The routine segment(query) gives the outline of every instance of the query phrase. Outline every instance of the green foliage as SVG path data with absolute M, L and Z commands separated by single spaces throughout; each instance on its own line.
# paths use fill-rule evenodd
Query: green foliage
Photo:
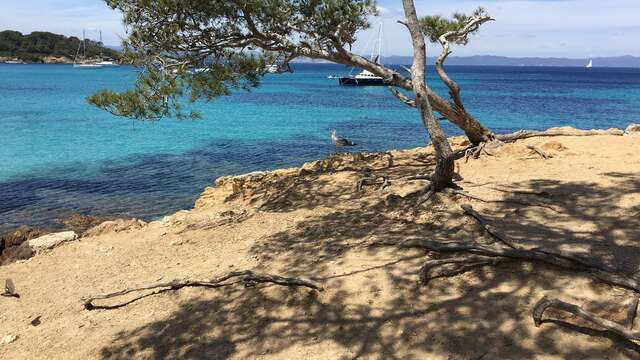
M 27 35 L 22 35 L 20 32 L 7 30 L 0 32 L 0 56 L 16 57 L 22 60 L 33 62 L 40 62 L 44 56 L 65 56 L 70 58 L 74 58 L 79 46 L 81 40 L 75 37 L 68 37 L 47 32 L 33 32 Z M 86 40 L 87 51 L 87 57 L 96 57 L 101 54 L 107 57 L 118 58 L 119 54 L 117 51 L 103 47 L 100 43 L 94 41 Z
M 285 64 L 296 57 L 338 52 L 337 48 L 354 43 L 357 31 L 370 27 L 367 18 L 376 13 L 375 1 L 371 0 L 228 0 L 212 1 L 190 0 L 105 0 L 112 8 L 120 10 L 130 31 L 128 39 L 123 43 L 127 61 L 144 68 L 134 89 L 119 94 L 109 91 L 103 91 L 88 98 L 90 103 L 118 115 L 142 119 L 156 119 L 167 116 L 188 117 L 195 114 L 184 114 L 180 105 L 181 101 L 211 100 L 218 96 L 231 94 L 234 89 L 249 90 L 259 84 L 267 66 L 277 60 Z M 204 69 L 196 72 L 193 68 Z
M 469 22 L 474 17 L 488 16 L 486 10 L 481 7 L 477 9 L 470 15 L 459 13 L 454 13 L 450 19 L 437 15 L 422 17 L 420 20 L 423 32 L 428 39 L 433 43 L 439 42 L 439 38 L 443 35 L 449 32 L 454 32 L 462 30 Z M 466 45 L 468 42 L 468 36 L 463 36 L 452 39 L 454 43 L 461 45 Z M 480 27 L 477 27 L 469 33 L 472 34 L 478 31 Z

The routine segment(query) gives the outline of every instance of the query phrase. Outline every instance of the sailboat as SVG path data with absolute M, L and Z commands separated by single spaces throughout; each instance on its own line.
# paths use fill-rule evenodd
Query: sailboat
M 113 61 L 109 60 L 104 60 L 103 57 L 102 48 L 100 51 L 100 61 L 95 64 L 100 65 L 106 67 L 115 67 L 119 66 L 119 64 Z M 100 29 L 99 34 L 99 42 L 102 47 L 102 32 Z
M 83 69 L 98 69 L 103 67 L 103 65 L 100 65 L 98 62 L 87 60 L 86 55 L 86 36 L 84 28 L 83 30 L 83 35 L 82 40 L 79 45 L 74 62 L 73 67 Z
M 587 63 L 586 68 L 592 68 L 593 66 L 593 62 L 590 58 L 588 65 Z
M 363 70 L 356 75 L 350 75 L 346 76 L 338 77 L 339 83 L 340 85 L 357 86 L 379 86 L 388 85 L 387 81 L 381 77 L 374 74 L 367 70 Z M 379 28 L 378 35 L 377 44 L 374 45 L 377 47 L 377 55 L 372 55 L 370 59 L 373 62 L 377 64 L 381 64 L 381 57 L 382 35 L 382 24 Z

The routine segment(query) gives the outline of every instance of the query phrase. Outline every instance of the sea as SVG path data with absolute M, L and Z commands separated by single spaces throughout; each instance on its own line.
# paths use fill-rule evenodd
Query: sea
M 58 228 L 60 219 L 73 213 L 101 216 L 137 217 L 151 221 L 181 209 L 191 208 L 202 190 L 221 176 L 300 165 L 338 151 L 330 142 L 331 129 L 359 144 L 349 151 L 377 151 L 424 146 L 429 141 L 416 111 L 400 103 L 383 87 L 340 87 L 329 75 L 350 73 L 352 69 L 330 64 L 294 64 L 294 73 L 265 76 L 260 87 L 249 92 L 238 91 L 210 102 L 199 102 L 191 105 L 204 116 L 199 120 L 163 119 L 159 121 L 136 121 L 113 116 L 88 104 L 85 98 L 100 89 L 124 90 L 132 85 L 138 73 L 133 67 L 80 70 L 68 65 L 0 65 L 0 232 L 25 224 L 38 227 Z M 572 126 L 583 129 L 625 127 L 632 122 L 640 123 L 640 69 L 604 68 L 449 66 L 447 71 L 460 84 L 467 109 L 494 132 L 505 133 L 521 129 L 544 129 L 556 126 Z M 447 97 L 447 92 L 430 67 L 427 82 L 440 94 Z M 441 122 L 449 135 L 461 134 L 449 122 Z

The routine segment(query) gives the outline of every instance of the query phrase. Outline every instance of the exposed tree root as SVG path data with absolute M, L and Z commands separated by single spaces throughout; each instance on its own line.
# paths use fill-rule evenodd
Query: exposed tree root
M 399 243 L 395 242 L 376 242 L 371 246 L 395 246 L 407 248 L 419 248 L 441 253 L 465 253 L 490 257 L 509 259 L 547 264 L 567 270 L 585 273 L 596 279 L 609 284 L 629 289 L 640 293 L 640 279 L 631 275 L 627 275 L 614 268 L 591 259 L 585 259 L 578 256 L 560 251 L 551 251 L 538 248 L 528 249 L 486 245 L 462 242 L 440 242 L 423 239 L 411 239 Z
M 541 207 L 546 208 L 555 212 L 559 211 L 551 205 L 542 204 L 538 203 L 533 203 L 512 199 L 503 200 L 491 199 L 487 199 L 473 195 L 464 191 L 459 189 L 448 188 L 443 191 L 446 193 L 458 195 L 482 202 L 489 203 L 511 203 L 520 205 L 525 206 L 530 206 Z
M 549 159 L 553 157 L 552 155 L 548 154 L 541 149 L 536 146 L 532 145 L 527 145 L 527 148 L 533 151 L 539 155 L 544 159 Z
M 322 285 L 312 281 L 300 278 L 288 278 L 275 275 L 259 273 L 248 270 L 227 273 L 208 280 L 200 280 L 178 279 L 166 282 L 162 282 L 140 287 L 124 289 L 116 292 L 91 296 L 81 299 L 86 310 L 103 309 L 113 309 L 125 306 L 145 297 L 168 291 L 178 290 L 184 287 L 202 287 L 217 288 L 242 283 L 246 285 L 251 285 L 257 283 L 271 283 L 284 286 L 288 286 L 307 287 L 315 290 L 322 291 L 323 289 Z M 114 305 L 96 305 L 93 301 L 120 297 L 132 293 L 147 291 L 148 290 L 156 290 L 152 292 L 137 296 L 125 302 Z
M 490 265 L 495 265 L 506 260 L 507 259 L 478 255 L 470 255 L 463 257 L 456 257 L 441 259 L 430 260 L 426 262 L 420 270 L 420 282 L 424 285 L 428 284 L 430 280 L 445 277 L 452 277 L 472 270 L 478 267 Z
M 470 158 L 478 159 L 481 155 L 483 153 L 489 156 L 493 156 L 494 155 L 486 150 L 488 142 L 482 142 L 476 146 L 470 147 L 459 152 L 454 155 L 455 158 L 458 159 L 464 156 L 465 160 L 466 164 Z
M 638 303 L 638 298 L 634 299 L 629 308 L 626 327 L 615 322 L 603 318 L 583 309 L 576 305 L 565 302 L 555 298 L 549 298 L 545 296 L 535 305 L 532 314 L 533 319 L 536 327 L 538 327 L 544 322 L 542 318 L 547 309 L 554 309 L 570 313 L 599 327 L 617 334 L 629 340 L 640 340 L 640 331 L 634 331 L 632 327 L 635 316 Z
M 366 184 L 372 186 L 375 185 L 380 185 L 379 189 L 383 189 L 390 185 L 388 176 L 384 174 L 380 175 L 373 175 L 369 173 L 365 173 L 362 178 L 359 179 L 356 183 L 356 191 L 361 192 Z
M 465 213 L 475 218 L 487 233 L 507 246 L 511 248 L 516 248 L 507 238 L 507 237 L 502 234 L 489 223 L 483 216 L 473 209 L 471 205 L 465 204 L 466 205 L 461 205 L 461 207 Z
M 509 193 L 527 195 L 532 195 L 544 197 L 550 197 L 551 195 L 550 193 L 546 191 L 542 191 L 523 189 L 511 189 L 496 187 L 491 187 L 491 189 L 502 192 Z

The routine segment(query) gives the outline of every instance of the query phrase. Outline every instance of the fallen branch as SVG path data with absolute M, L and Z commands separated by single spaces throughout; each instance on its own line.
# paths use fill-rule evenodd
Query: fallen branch
M 551 308 L 570 313 L 580 318 L 600 327 L 617 334 L 629 340 L 640 340 L 640 331 L 634 331 L 615 322 L 603 318 L 583 309 L 576 305 L 565 302 L 555 298 L 549 298 L 545 296 L 535 305 L 532 314 L 533 319 L 536 327 L 539 327 L 543 322 L 542 318 L 546 310 Z M 637 306 L 637 301 L 631 304 Z
M 553 156 L 548 154 L 541 149 L 533 145 L 527 145 L 527 148 L 533 151 L 539 155 L 544 159 L 549 159 L 553 157 Z
M 503 142 L 513 142 L 517 140 L 525 139 L 535 137 L 573 136 L 584 136 L 607 135 L 621 136 L 625 134 L 621 129 L 598 130 L 563 129 L 551 129 L 545 131 L 525 130 L 521 130 L 510 134 L 496 135 L 496 139 Z
M 312 281 L 300 278 L 290 278 L 267 274 L 257 273 L 250 271 L 237 271 L 218 276 L 208 280 L 200 280 L 178 279 L 166 282 L 162 282 L 140 287 L 124 289 L 116 292 L 91 296 L 82 298 L 83 304 L 86 310 L 103 309 L 112 309 L 122 307 L 145 297 L 161 293 L 161 292 L 178 290 L 185 287 L 203 287 L 216 288 L 241 283 L 248 285 L 256 283 L 272 283 L 284 286 L 292 286 L 307 287 L 315 290 L 322 291 L 323 287 L 319 284 Z M 94 304 L 94 300 L 101 300 L 119 297 L 132 293 L 146 291 L 148 290 L 157 290 L 157 291 L 141 295 L 122 303 L 114 305 L 98 305 Z

